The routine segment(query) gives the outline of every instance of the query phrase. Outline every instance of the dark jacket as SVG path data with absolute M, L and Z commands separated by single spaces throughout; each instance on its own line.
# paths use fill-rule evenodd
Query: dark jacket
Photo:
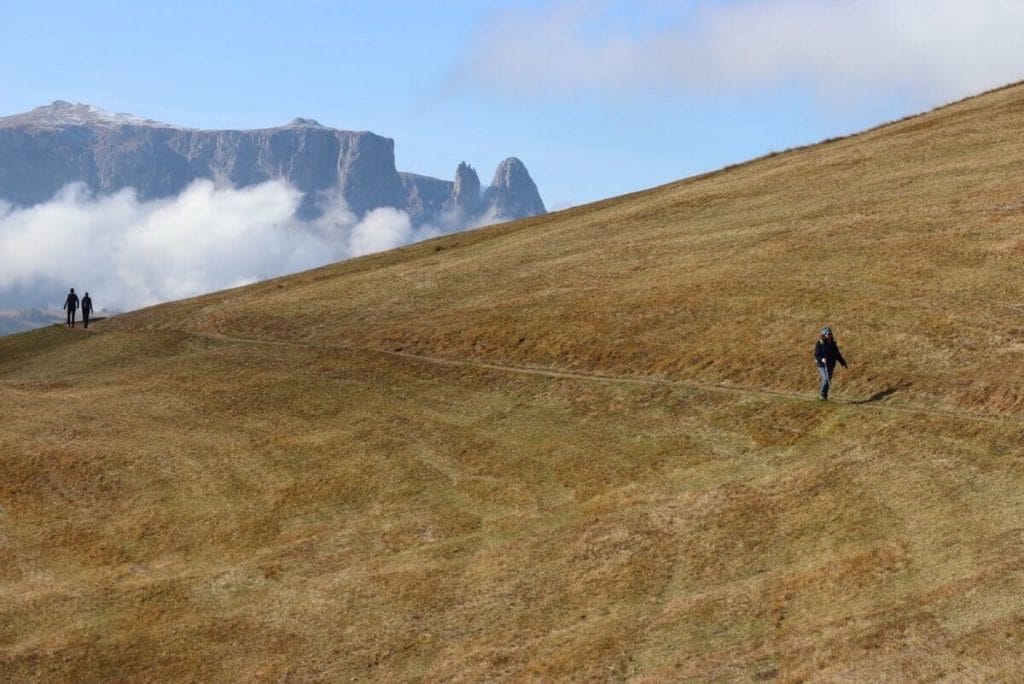
M 90 296 L 86 295 L 81 300 L 81 307 L 83 314 L 90 314 L 93 312 L 92 301 Z
M 834 369 L 837 362 L 845 367 L 847 364 L 841 353 L 835 340 L 830 341 L 820 337 L 814 348 L 814 356 L 816 365 L 827 367 L 830 372 Z M 825 359 L 825 364 L 821 363 L 823 358 Z
M 77 295 L 73 293 L 69 293 L 64 304 L 63 308 L 70 311 L 74 311 L 78 309 L 79 299 Z

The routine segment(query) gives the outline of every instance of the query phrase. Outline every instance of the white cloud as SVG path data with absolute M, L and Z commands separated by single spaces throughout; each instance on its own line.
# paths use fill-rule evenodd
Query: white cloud
M 409 218 L 405 212 L 389 207 L 383 207 L 368 212 L 363 221 L 356 225 L 349 236 L 348 243 L 350 252 L 354 255 L 360 255 L 385 250 L 391 247 L 412 241 L 414 232 Z
M 513 10 L 487 23 L 460 61 L 452 80 L 459 87 L 529 95 L 579 92 L 618 93 L 649 89 L 662 89 L 686 93 L 747 91 L 796 83 L 808 85 L 824 96 L 860 97 L 896 93 L 937 103 L 1024 78 L 1024 2 L 1013 0 L 748 0 L 700 3 L 696 12 L 679 12 L 661 28 L 630 29 L 621 19 L 623 13 L 653 11 L 657 2 L 558 1 L 541 10 Z
M 360 221 L 338 196 L 324 197 L 325 213 L 314 221 L 301 221 L 295 215 L 303 194 L 280 180 L 241 189 L 217 186 L 212 181 L 197 181 L 176 198 L 142 202 L 131 189 L 95 198 L 82 184 L 68 186 L 46 204 L 18 210 L 0 202 L 0 307 L 23 308 L 61 305 L 68 286 L 91 293 L 96 306 L 112 310 L 126 310 L 253 282 L 424 239 L 441 232 L 428 226 L 413 228 L 406 213 L 389 207 L 372 211 Z

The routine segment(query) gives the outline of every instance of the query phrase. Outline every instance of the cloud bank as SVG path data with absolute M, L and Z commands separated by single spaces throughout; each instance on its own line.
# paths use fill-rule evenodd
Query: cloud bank
M 122 311 L 240 285 L 406 244 L 446 232 L 431 226 L 413 227 L 406 212 L 390 208 L 377 209 L 357 218 L 339 197 L 322 197 L 325 213 L 317 220 L 303 221 L 295 217 L 303 195 L 281 180 L 241 189 L 218 186 L 211 181 L 197 181 L 176 198 L 141 202 L 131 189 L 107 196 L 93 196 L 82 184 L 69 185 L 47 204 L 17 210 L 0 202 L 0 308 L 59 307 L 69 286 L 90 292 L 97 308 Z
M 688 3 L 671 18 L 661 3 L 650 0 L 629 3 L 562 0 L 539 10 L 513 10 L 491 19 L 459 61 L 452 79 L 455 87 L 529 96 L 589 92 L 612 94 L 650 89 L 690 93 L 726 93 L 801 84 L 830 99 L 895 94 L 930 102 L 942 102 L 1024 78 L 1024 3 L 1016 0 L 764 0 Z M 641 13 L 657 9 L 668 18 L 656 29 L 621 20 L 629 12 Z

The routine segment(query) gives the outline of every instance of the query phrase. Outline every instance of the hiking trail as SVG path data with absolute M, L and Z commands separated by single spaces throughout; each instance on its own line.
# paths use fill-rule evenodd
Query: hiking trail
M 252 338 L 184 329 L 187 334 L 208 339 L 234 343 L 371 353 L 400 358 L 440 366 L 482 369 L 498 372 L 610 384 L 626 384 L 644 386 L 676 387 L 746 396 L 759 396 L 817 403 L 818 399 L 811 395 L 764 388 L 736 386 L 687 380 L 659 378 L 646 376 L 618 375 L 541 366 L 520 365 L 473 359 L 462 360 L 395 350 L 347 345 L 328 345 L 267 338 Z M 849 406 L 884 412 L 971 420 L 995 423 L 1017 422 L 1010 416 L 905 405 L 885 404 L 869 399 L 858 398 L 843 400 L 831 400 L 822 404 Z

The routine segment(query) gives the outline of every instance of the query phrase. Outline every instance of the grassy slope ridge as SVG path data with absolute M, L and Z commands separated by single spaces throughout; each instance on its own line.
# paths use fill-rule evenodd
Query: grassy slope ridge
M 862 134 L 585 207 L 438 240 L 244 288 L 105 320 L 88 334 L 55 327 L 0 340 L 0 674 L 7 678 L 464 678 L 739 679 L 1008 677 L 1022 669 L 1024 562 L 1022 262 L 1024 255 L 1024 87 L 1014 86 Z M 837 404 L 819 405 L 810 351 L 819 325 L 832 324 L 852 368 L 838 375 Z

